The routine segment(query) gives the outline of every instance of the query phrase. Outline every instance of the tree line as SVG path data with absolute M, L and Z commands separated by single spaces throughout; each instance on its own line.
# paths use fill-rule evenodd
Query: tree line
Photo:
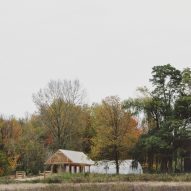
M 153 67 L 151 80 L 152 86 L 152 90 L 142 87 L 137 90 L 142 94 L 137 98 L 130 98 L 126 100 L 122 100 L 117 96 L 110 96 L 103 99 L 101 103 L 96 103 L 89 105 L 85 103 L 85 99 L 86 93 L 80 84 L 79 80 L 65 80 L 51 81 L 42 89 L 33 95 L 33 100 L 37 107 L 37 112 L 23 119 L 17 119 L 12 117 L 8 118 L 0 117 L 0 175 L 10 174 L 18 170 L 24 170 L 29 174 L 36 174 L 44 169 L 44 162 L 52 153 L 58 149 L 67 149 L 71 150 L 82 151 L 89 155 L 94 160 L 111 160 L 115 161 L 116 169 L 116 173 L 119 173 L 120 160 L 132 158 L 141 162 L 146 170 L 150 172 L 176 172 L 191 171 L 191 146 L 190 142 L 191 112 L 191 69 L 187 68 L 181 71 L 169 64 L 167 65 Z
M 150 172 L 154 171 L 161 172 L 191 172 L 191 98 L 191 71 L 189 67 L 181 71 L 177 69 L 169 64 L 166 65 L 153 67 L 152 74 L 150 81 L 152 84 L 152 89 L 145 88 L 138 88 L 142 95 L 138 98 L 125 100 L 125 107 L 136 113 L 143 113 L 144 117 L 142 121 L 142 125 L 143 133 L 132 151 L 133 155 L 144 164 L 145 164 Z

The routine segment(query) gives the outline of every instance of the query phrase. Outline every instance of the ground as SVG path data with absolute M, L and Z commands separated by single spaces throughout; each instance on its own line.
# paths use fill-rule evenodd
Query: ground
M 27 183 L 20 183 L 16 184 L 0 185 L 0 189 L 1 191 L 5 191 L 28 190 L 44 190 L 56 190 L 66 190 L 64 189 L 71 190 L 88 190 L 104 190 L 100 188 L 109 188 L 109 190 L 118 190 L 117 187 L 120 190 L 126 190 L 125 188 L 127 188 L 127 190 L 141 191 L 155 190 L 173 190 L 180 191 L 182 190 L 187 191 L 191 190 L 191 182 L 132 182 L 134 183 L 126 182 L 112 182 L 108 183 L 80 183 L 72 184 L 74 183 L 56 184 L 47 184 L 39 183 L 35 184 Z M 96 188 L 97 189 L 92 189 L 92 188 Z
M 104 190 L 111 191 L 191 191 L 191 174 L 187 173 L 181 174 L 153 174 L 131 175 L 114 175 L 92 174 L 76 174 L 64 173 L 62 174 L 56 174 L 50 175 L 45 178 L 45 180 L 43 176 L 29 177 L 22 179 L 14 179 L 14 176 L 10 177 L 0 177 L 0 191 L 23 191 L 21 190 L 30 191 L 34 190 L 37 191 L 61 191 L 65 190 L 70 191 L 106 191 Z

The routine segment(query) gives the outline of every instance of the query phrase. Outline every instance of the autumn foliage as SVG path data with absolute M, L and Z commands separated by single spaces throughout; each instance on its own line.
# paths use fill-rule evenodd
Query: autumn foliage
M 118 97 L 114 96 L 112 97 L 108 97 L 102 101 L 102 104 L 95 106 L 93 111 L 94 123 L 95 132 L 96 132 L 94 139 L 93 137 L 92 155 L 95 159 L 108 160 L 115 160 L 116 166 L 116 173 L 119 173 L 119 168 L 120 160 L 131 158 L 129 154 L 129 150 L 134 146 L 138 139 L 140 135 L 140 131 L 138 128 L 138 123 L 131 113 L 126 111 L 123 107 L 123 105 Z
M 37 107 L 37 112 L 22 119 L 0 117 L 0 175 L 13 173 L 17 170 L 23 170 L 30 174 L 38 174 L 40 170 L 44 170 L 44 162 L 56 149 L 64 149 L 82 151 L 89 155 L 93 160 L 111 160 L 115 161 L 116 169 L 116 173 L 119 173 L 120 160 L 131 159 L 137 160 L 146 166 L 148 171 L 167 172 L 176 172 L 191 171 L 191 138 L 190 130 L 191 118 L 191 71 L 189 67 L 181 71 L 169 65 L 153 67 L 151 82 L 152 82 L 152 90 L 145 87 L 138 88 L 141 94 L 138 98 L 121 101 L 118 96 L 110 96 L 103 99 L 101 103 L 96 103 L 89 105 L 85 103 L 85 92 L 82 88 L 78 80 L 73 81 L 67 80 L 50 81 L 44 89 L 40 89 L 37 93 L 33 95 L 33 100 Z M 141 116 L 141 120 L 137 118 L 134 116 Z

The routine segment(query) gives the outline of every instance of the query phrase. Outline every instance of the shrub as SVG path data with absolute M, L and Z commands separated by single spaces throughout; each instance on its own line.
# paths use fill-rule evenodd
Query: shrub
M 1 151 L 0 152 L 0 176 L 6 175 L 8 173 L 9 169 L 9 164 L 8 159 L 5 153 Z

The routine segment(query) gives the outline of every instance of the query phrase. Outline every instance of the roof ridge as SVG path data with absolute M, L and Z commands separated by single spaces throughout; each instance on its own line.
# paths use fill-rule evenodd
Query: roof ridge
M 82 151 L 77 151 L 64 149 L 58 149 L 60 150 L 67 151 L 76 152 L 83 153 L 86 154 Z

